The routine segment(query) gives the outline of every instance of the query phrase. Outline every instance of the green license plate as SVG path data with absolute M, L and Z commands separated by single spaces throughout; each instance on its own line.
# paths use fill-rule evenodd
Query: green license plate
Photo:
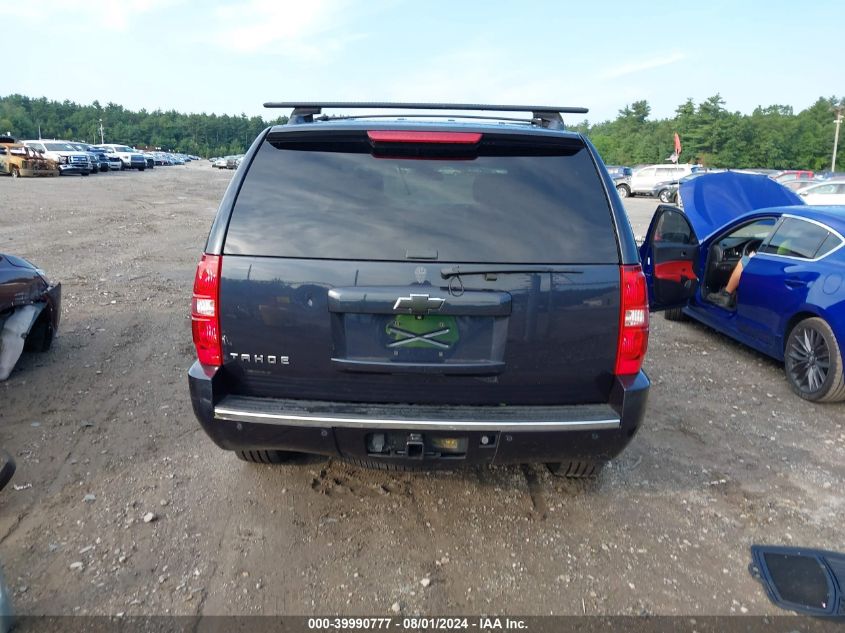
M 389 340 L 387 347 L 391 349 L 426 349 L 447 350 L 452 348 L 459 339 L 456 317 L 429 315 L 424 316 L 406 315 L 398 315 L 389 320 L 385 328 Z

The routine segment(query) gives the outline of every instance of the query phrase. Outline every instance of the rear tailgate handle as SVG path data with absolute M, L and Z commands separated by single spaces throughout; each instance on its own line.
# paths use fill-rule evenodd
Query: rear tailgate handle
M 511 315 L 512 301 L 510 293 L 495 291 L 480 291 L 466 290 L 460 295 L 451 295 L 448 289 L 434 287 L 429 285 L 411 285 L 413 286 L 355 287 L 334 288 L 328 291 L 328 308 L 330 312 L 340 313 L 391 314 L 413 314 L 417 315 L 434 314 L 448 316 L 507 316 Z

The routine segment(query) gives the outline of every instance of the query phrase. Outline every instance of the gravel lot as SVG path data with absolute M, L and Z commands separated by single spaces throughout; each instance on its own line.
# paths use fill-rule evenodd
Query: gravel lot
M 231 175 L 202 161 L 183 167 L 38 180 L 0 179 L 0 250 L 29 258 L 64 284 L 64 306 L 60 336 L 49 354 L 26 354 L 8 381 L 0 385 L 0 443 L 19 460 L 16 478 L 0 496 L 0 557 L 19 612 L 30 614 L 390 614 L 395 603 L 404 614 L 684 614 L 779 613 L 747 571 L 751 543 L 793 544 L 845 550 L 845 417 L 842 405 L 815 406 L 792 396 L 779 365 L 698 325 L 654 319 L 646 369 L 653 381 L 646 424 L 629 448 L 595 483 L 572 483 L 552 477 L 542 466 L 477 468 L 421 475 L 363 471 L 338 462 L 315 459 L 277 467 L 249 465 L 216 448 L 200 429 L 191 412 L 185 372 L 193 360 L 188 307 L 195 265 L 217 205 Z M 656 201 L 627 200 L 636 234 L 643 235 Z

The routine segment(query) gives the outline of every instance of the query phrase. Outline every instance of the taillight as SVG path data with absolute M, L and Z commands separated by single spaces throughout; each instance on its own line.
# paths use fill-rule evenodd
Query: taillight
M 645 278 L 640 265 L 621 266 L 621 292 L 620 323 L 615 374 L 622 375 L 637 374 L 640 370 L 647 350 L 648 338 L 649 315 L 648 308 L 648 298 Z
M 195 278 L 191 310 L 193 340 L 199 362 L 204 365 L 218 366 L 222 365 L 221 337 L 220 332 L 218 304 L 219 295 L 220 272 L 222 261 L 222 256 L 204 254 L 198 265 Z

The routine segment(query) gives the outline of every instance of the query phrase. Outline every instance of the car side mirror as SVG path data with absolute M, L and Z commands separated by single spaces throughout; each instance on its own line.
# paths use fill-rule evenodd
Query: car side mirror
M 749 569 L 753 577 L 762 583 L 771 601 L 779 607 L 801 613 L 818 616 L 842 616 L 845 612 L 845 604 L 841 587 L 845 587 L 845 555 L 834 552 L 801 548 L 753 545 L 751 549 L 752 559 Z

